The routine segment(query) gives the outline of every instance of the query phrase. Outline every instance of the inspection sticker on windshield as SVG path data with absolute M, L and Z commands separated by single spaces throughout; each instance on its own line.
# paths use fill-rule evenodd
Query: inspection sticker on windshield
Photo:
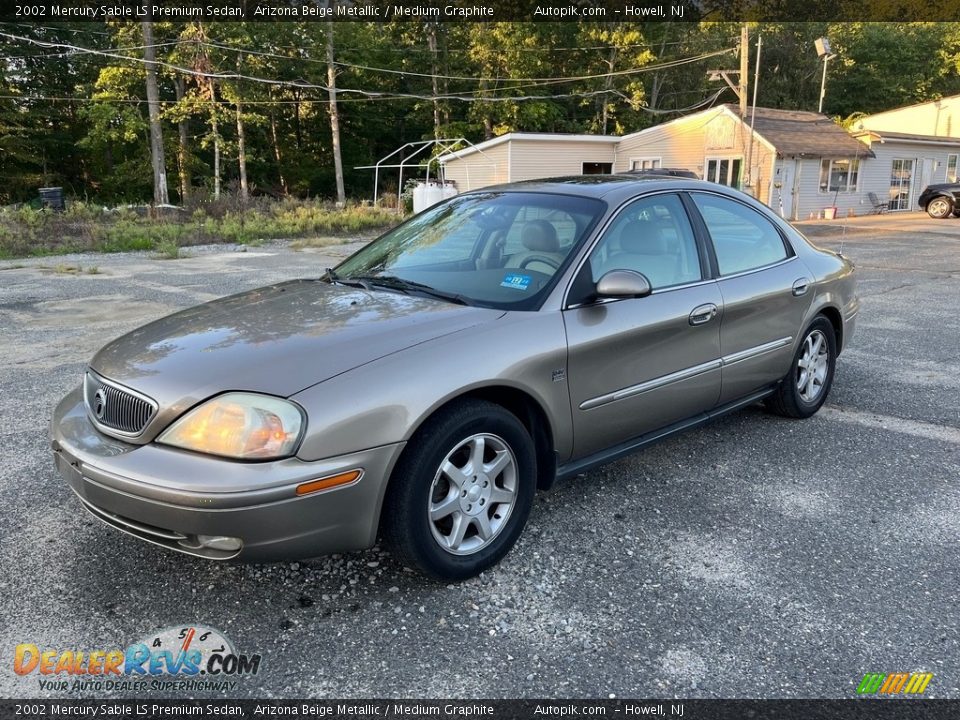
M 527 290 L 529 287 L 532 279 L 531 276 L 520 274 L 511 274 L 506 275 L 500 286 L 521 290 Z

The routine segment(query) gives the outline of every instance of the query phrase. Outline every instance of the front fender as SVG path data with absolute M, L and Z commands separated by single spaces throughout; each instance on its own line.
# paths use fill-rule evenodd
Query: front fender
M 568 457 L 572 447 L 572 423 L 566 377 L 566 336 L 560 311 L 510 312 L 499 320 L 427 342 L 360 367 L 292 396 L 308 413 L 308 431 L 297 455 L 302 459 L 318 459 L 342 454 L 345 448 L 360 449 L 407 441 L 430 415 L 453 398 L 484 387 L 509 387 L 526 393 L 540 405 L 551 426 L 555 448 L 560 458 Z

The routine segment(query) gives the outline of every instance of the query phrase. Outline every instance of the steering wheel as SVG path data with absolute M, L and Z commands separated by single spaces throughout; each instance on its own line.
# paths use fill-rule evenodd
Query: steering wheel
M 519 265 L 519 269 L 525 269 L 530 264 L 534 262 L 539 262 L 547 265 L 555 271 L 560 269 L 560 263 L 555 259 L 545 255 L 531 255 L 523 260 Z

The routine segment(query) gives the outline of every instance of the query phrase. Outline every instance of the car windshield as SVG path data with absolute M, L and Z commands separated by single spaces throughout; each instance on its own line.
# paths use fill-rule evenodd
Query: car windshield
M 606 206 L 601 200 L 566 195 L 526 192 L 485 192 L 456 197 L 422 213 L 384 235 L 343 262 L 328 275 L 329 280 L 376 289 L 430 295 L 453 302 L 504 309 L 535 309 L 541 304 L 573 252 L 601 216 Z

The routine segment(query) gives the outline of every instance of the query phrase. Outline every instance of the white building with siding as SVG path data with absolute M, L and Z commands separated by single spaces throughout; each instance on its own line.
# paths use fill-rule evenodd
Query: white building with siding
M 891 210 L 921 210 L 916 205 L 917 197 L 928 184 L 957 182 L 960 153 L 960 96 L 953 96 L 862 117 L 854 125 L 854 134 L 870 146 L 877 158 L 866 170 L 870 175 L 864 182 L 886 188 L 884 199 L 889 201 Z
M 509 133 L 461 150 L 443 155 L 438 158 L 444 169 L 444 180 L 456 183 L 457 188 L 462 192 L 495 184 L 557 176 L 612 172 L 616 146 L 621 138 L 610 136 L 539 133 Z
M 505 182 L 591 173 L 617 173 L 650 168 L 684 168 L 707 180 L 741 188 L 792 220 L 822 216 L 831 207 L 838 217 L 868 214 L 885 207 L 892 211 L 917 211 L 916 199 L 927 184 L 955 179 L 960 151 L 960 97 L 942 100 L 936 108 L 916 106 L 864 118 L 862 128 L 852 135 L 823 114 L 757 107 L 750 129 L 751 113 L 743 120 L 735 105 L 722 105 L 621 137 L 540 133 L 511 133 L 439 158 L 447 180 L 455 182 L 460 192 Z M 929 129 L 953 136 L 909 134 L 897 125 L 930 120 Z

